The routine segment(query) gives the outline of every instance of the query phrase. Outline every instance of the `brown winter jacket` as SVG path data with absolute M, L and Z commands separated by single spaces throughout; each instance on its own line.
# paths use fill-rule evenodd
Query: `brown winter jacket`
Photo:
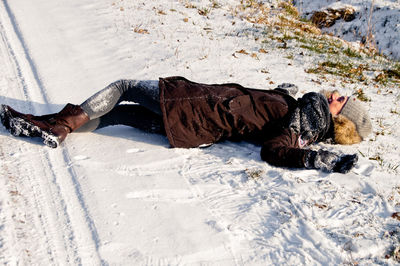
M 261 151 L 261 158 L 272 165 L 291 167 L 304 167 L 304 157 L 308 150 L 302 149 L 299 140 L 299 135 L 288 128 L 289 119 L 298 104 L 296 100 L 286 93 L 276 90 L 260 90 L 246 88 L 238 84 L 215 84 L 211 85 L 196 83 L 181 77 L 171 77 L 167 78 L 160 78 L 159 82 L 160 92 L 160 104 L 163 115 L 163 120 L 166 134 L 172 147 L 188 148 L 211 144 L 223 140 L 243 140 L 256 141 L 263 143 Z

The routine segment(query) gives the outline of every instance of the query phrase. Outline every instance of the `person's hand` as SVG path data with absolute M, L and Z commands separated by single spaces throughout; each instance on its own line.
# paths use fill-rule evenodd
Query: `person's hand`
M 347 173 L 354 167 L 358 160 L 357 154 L 344 154 L 342 155 L 331 152 L 324 150 L 317 151 L 310 151 L 306 156 L 305 160 L 305 164 L 306 168 L 310 168 L 319 169 L 325 172 L 330 172 Z
M 348 173 L 356 164 L 358 160 L 358 158 L 357 154 L 346 154 L 340 156 L 338 161 L 335 164 L 334 169 L 333 167 L 333 172 L 346 173 Z

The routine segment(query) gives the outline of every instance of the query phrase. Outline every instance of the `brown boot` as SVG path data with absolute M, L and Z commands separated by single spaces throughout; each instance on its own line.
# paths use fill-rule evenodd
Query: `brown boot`
M 41 137 L 46 145 L 53 148 L 57 147 L 65 139 L 67 135 L 80 127 L 89 121 L 88 115 L 84 112 L 80 106 L 71 104 L 67 104 L 59 113 L 41 116 L 34 116 L 30 114 L 22 114 L 5 105 L 0 106 L 0 117 L 3 124 L 14 136 Z
M 12 135 L 17 136 L 24 136 L 33 137 L 34 133 L 33 132 L 29 132 L 25 127 L 20 126 L 18 122 L 21 120 L 29 120 L 34 118 L 34 116 L 30 114 L 26 114 L 20 113 L 15 110 L 9 106 L 7 105 L 0 105 L 0 118 L 2 123 L 5 127 Z

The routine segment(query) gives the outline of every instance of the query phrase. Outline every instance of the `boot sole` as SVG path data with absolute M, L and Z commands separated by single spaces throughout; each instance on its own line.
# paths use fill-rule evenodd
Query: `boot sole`
M 45 145 L 51 148 L 56 148 L 60 145 L 58 137 L 53 134 L 50 132 L 44 131 L 42 130 L 37 126 L 31 123 L 20 118 L 14 118 L 10 120 L 10 124 L 12 123 L 22 129 L 21 131 L 22 135 L 29 137 L 40 137 Z M 30 132 L 34 133 L 30 135 L 29 132 Z
M 56 148 L 60 143 L 58 137 L 50 132 L 44 131 L 37 126 L 21 118 L 13 117 L 6 106 L 0 104 L 0 117 L 1 121 L 7 130 L 14 136 L 39 137 L 43 140 L 43 143 L 47 146 L 52 148 Z
M 7 119 L 10 114 L 8 112 L 8 108 L 5 105 L 1 104 L 0 107 L 0 120 L 4 127 L 8 130 L 10 129 L 9 122 L 9 120 Z M 8 114 L 8 117 L 7 115 Z

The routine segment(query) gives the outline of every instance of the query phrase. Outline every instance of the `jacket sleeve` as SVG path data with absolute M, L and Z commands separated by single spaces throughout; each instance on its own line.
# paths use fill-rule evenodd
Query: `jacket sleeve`
M 312 150 L 304 149 L 300 148 L 298 141 L 298 135 L 294 133 L 289 129 L 283 129 L 280 134 L 265 141 L 261 149 L 261 159 L 274 166 L 282 167 L 305 168 L 304 160 L 305 156 Z

